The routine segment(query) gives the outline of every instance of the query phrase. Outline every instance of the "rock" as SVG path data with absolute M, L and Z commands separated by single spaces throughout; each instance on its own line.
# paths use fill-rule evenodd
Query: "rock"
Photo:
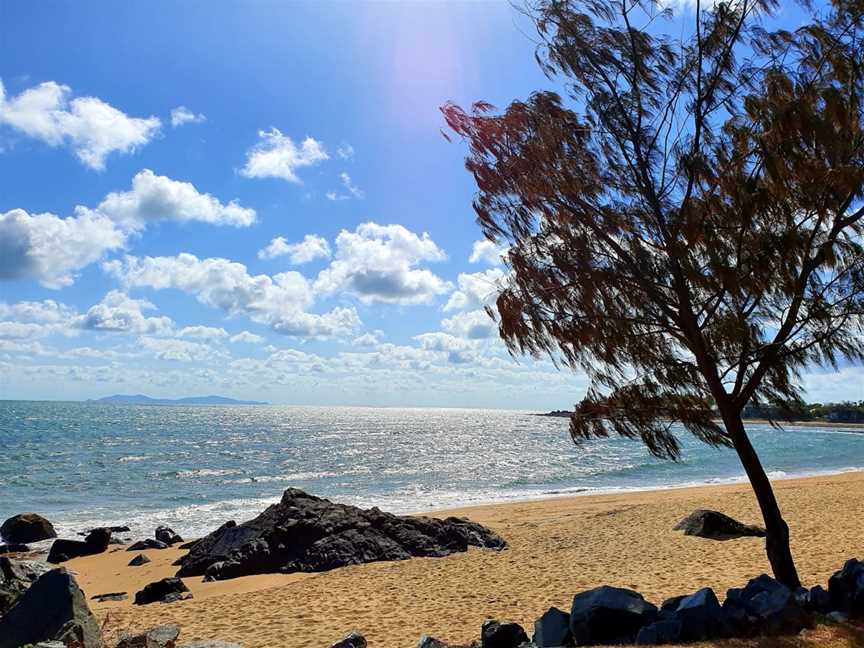
M 17 560 L 2 555 L 0 559 L 0 617 L 15 604 L 15 603 L 40 576 L 50 570 L 51 566 L 41 562 Z
M 129 597 L 127 592 L 114 592 L 112 593 L 98 594 L 91 597 L 91 600 L 97 600 L 98 602 L 115 601 L 120 601 L 125 600 Z
M 192 548 L 198 541 L 196 540 L 194 541 L 190 541 L 180 545 L 178 548 L 180 549 L 187 550 Z M 231 522 L 235 525 L 236 527 L 236 523 Z
M 788 587 L 764 574 L 749 581 L 743 589 L 729 589 L 724 607 L 734 630 L 739 635 L 739 625 L 743 622 L 750 630 L 772 635 L 795 634 L 812 623 L 808 613 L 796 600 Z M 742 609 L 746 616 L 742 616 Z
M 176 600 L 180 600 L 179 597 L 190 591 L 179 577 L 168 577 L 151 583 L 147 585 L 140 591 L 135 594 L 134 604 L 139 605 L 143 605 L 165 600 L 167 598 L 171 602 Z
M 34 513 L 24 513 L 9 517 L 0 527 L 0 536 L 8 543 L 28 543 L 40 541 L 58 537 L 52 524 L 46 519 Z
M 106 528 L 98 528 L 89 532 L 84 541 L 80 541 L 61 539 L 56 540 L 52 545 L 47 558 L 48 562 L 56 564 L 73 558 L 101 553 L 107 550 L 111 536 L 110 530 Z
M 856 559 L 850 559 L 844 565 L 842 569 L 834 573 L 830 578 L 828 591 L 833 609 L 841 612 L 852 618 L 864 617 L 864 563 Z
M 280 502 L 269 507 L 254 519 L 240 525 L 226 524 L 193 545 L 187 554 L 178 560 L 178 576 L 205 575 L 205 580 L 221 580 L 250 574 L 324 571 L 348 565 L 387 560 L 401 560 L 415 556 L 438 557 L 466 550 L 470 546 L 502 550 L 507 544 L 493 532 L 466 519 L 452 517 L 444 519 L 392 515 L 375 508 L 366 510 L 311 496 L 300 490 L 288 488 Z
M 128 566 L 141 566 L 152 561 L 145 555 L 141 554 L 136 555 L 128 564 Z
M 608 586 L 604 586 L 574 595 L 570 617 L 570 628 L 575 645 L 585 645 L 609 643 L 632 643 L 641 628 L 655 621 L 658 614 L 657 608 L 648 602 L 637 592 L 627 589 Z
M 831 601 L 829 593 L 818 584 L 810 589 L 809 594 L 809 604 L 808 609 L 811 611 L 826 614 L 831 611 Z
M 180 629 L 177 625 L 169 624 L 165 624 L 150 628 L 141 633 L 131 634 L 124 634 L 115 648 L 175 648 L 175 643 L 180 633 Z
M 167 545 L 171 545 L 183 542 L 183 538 L 177 534 L 170 528 L 161 524 L 155 531 L 155 539 Z
M 636 636 L 635 645 L 660 645 L 680 642 L 681 634 L 681 622 L 676 618 L 670 618 L 666 619 L 660 619 L 640 629 Z
M 10 543 L 6 544 L 0 544 L 0 554 L 15 553 L 20 553 L 29 552 L 30 550 L 29 546 L 25 544 L 21 543 Z
M 127 551 L 140 551 L 150 549 L 164 549 L 169 548 L 167 544 L 159 540 L 147 538 L 143 540 L 135 542 L 127 548 Z
M 17 648 L 24 645 L 53 640 L 65 643 L 77 642 L 83 648 L 102 648 L 101 629 L 88 607 L 83 593 L 70 573 L 64 569 L 54 569 L 41 575 L 0 620 L 0 648 Z
M 449 648 L 448 645 L 434 638 L 427 635 L 422 635 L 416 647 L 417 648 Z
M 686 598 L 686 595 L 678 595 L 665 600 L 661 605 L 661 611 L 676 611 L 681 601 Z
M 243 648 L 240 644 L 218 640 L 200 640 L 184 644 L 177 648 Z
M 695 593 L 685 597 L 680 602 L 674 614 L 681 623 L 680 640 L 685 641 L 701 641 L 725 637 L 731 633 L 726 617 L 716 596 L 711 588 L 703 588 Z
M 332 645 L 331 648 L 367 648 L 367 641 L 361 634 L 353 632 L 348 636 Z
M 487 620 L 482 624 L 481 635 L 481 644 L 482 648 L 517 648 L 520 644 L 529 642 L 528 637 L 521 625 L 514 622 L 505 621 L 501 622 L 494 620 Z
M 766 533 L 764 529 L 758 526 L 746 525 L 722 513 L 709 510 L 700 509 L 695 511 L 675 525 L 674 530 L 683 530 L 685 535 L 689 535 L 716 540 L 728 540 L 748 536 L 765 537 Z
M 535 621 L 532 642 L 539 648 L 550 648 L 569 645 L 571 642 L 571 636 L 569 624 L 570 618 L 569 614 L 555 607 L 550 607 L 542 616 Z

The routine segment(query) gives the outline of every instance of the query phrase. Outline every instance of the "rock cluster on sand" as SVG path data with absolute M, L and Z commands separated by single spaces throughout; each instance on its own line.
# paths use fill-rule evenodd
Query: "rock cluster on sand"
M 83 593 L 70 573 L 64 569 L 53 569 L 39 576 L 8 612 L 0 620 L 0 648 L 15 648 L 44 641 L 58 641 L 68 644 L 75 642 L 84 648 L 102 648 L 101 629 L 88 607 Z
M 115 648 L 176 648 L 223 648 L 241 648 L 240 644 L 215 640 L 200 640 L 178 645 L 177 641 L 180 634 L 180 628 L 170 623 L 150 628 L 142 632 L 123 635 Z
M 765 537 L 766 531 L 761 527 L 750 525 L 746 525 L 720 512 L 699 509 L 693 512 L 675 526 L 673 530 L 683 530 L 683 534 L 721 541 L 735 539 L 748 536 L 759 537 Z
M 253 574 L 325 571 L 343 566 L 385 560 L 401 560 L 416 556 L 439 557 L 466 550 L 470 546 L 494 549 L 505 549 L 506 542 L 487 528 L 462 518 L 449 517 L 443 520 L 425 517 L 397 516 L 374 508 L 366 510 L 336 503 L 310 495 L 298 489 L 288 488 L 280 502 L 271 506 L 253 520 L 239 525 L 228 523 L 193 544 L 188 554 L 178 561 L 178 577 L 204 575 L 206 580 L 220 580 Z
M 58 537 L 52 525 L 47 519 L 34 513 L 23 513 L 11 517 L 0 525 L 0 535 L 6 543 L 19 543 L 23 544 L 45 540 Z
M 97 528 L 90 531 L 83 541 L 61 539 L 55 540 L 51 547 L 47 560 L 51 563 L 57 564 L 78 557 L 101 553 L 107 550 L 111 537 L 111 532 L 109 528 Z

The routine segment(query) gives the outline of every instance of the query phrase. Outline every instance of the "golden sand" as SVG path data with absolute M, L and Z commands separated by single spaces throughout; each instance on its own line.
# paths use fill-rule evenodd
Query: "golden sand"
M 215 583 L 202 583 L 200 576 L 184 580 L 195 595 L 192 600 L 165 605 L 132 606 L 131 601 L 91 604 L 96 613 L 113 631 L 139 629 L 170 621 L 182 626 L 181 640 L 212 638 L 235 641 L 247 648 L 323 648 L 355 629 L 365 635 L 371 648 L 413 648 L 423 632 L 455 644 L 478 639 L 481 622 L 487 617 L 515 620 L 531 631 L 533 620 L 552 605 L 567 609 L 574 593 L 605 583 L 635 589 L 657 604 L 667 597 L 711 585 L 722 600 L 725 590 L 769 570 L 762 539 L 749 538 L 720 542 L 685 536 L 671 528 L 695 508 L 713 508 L 747 523 L 761 522 L 750 486 L 741 484 L 594 496 L 573 497 L 466 508 L 435 515 L 464 515 L 493 529 L 508 541 L 510 548 L 502 552 L 473 549 L 444 558 L 424 558 L 349 567 L 318 574 L 253 576 Z M 792 532 L 792 545 L 802 581 L 808 585 L 821 584 L 850 557 L 864 557 L 864 472 L 776 482 L 775 489 Z M 143 551 L 153 562 L 141 567 L 126 566 L 135 553 L 120 550 L 73 560 L 65 565 L 76 573 L 86 595 L 127 590 L 131 597 L 148 582 L 176 573 L 170 563 L 181 554 L 177 549 Z M 832 646 L 854 646 L 857 635 L 851 640 L 831 638 Z M 803 645 L 817 646 L 822 629 Z

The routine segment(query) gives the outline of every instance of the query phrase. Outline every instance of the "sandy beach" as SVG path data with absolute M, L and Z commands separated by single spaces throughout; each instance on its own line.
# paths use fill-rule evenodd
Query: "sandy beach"
M 182 626 L 182 639 L 216 638 L 237 641 L 247 648 L 321 648 L 353 630 L 363 633 L 373 648 L 413 648 L 422 632 L 456 644 L 478 639 L 481 622 L 488 617 L 516 620 L 530 631 L 534 619 L 552 605 L 567 609 L 574 593 L 603 584 L 634 588 L 658 605 L 664 598 L 711 585 L 722 600 L 728 587 L 739 586 L 755 575 L 770 571 L 760 538 L 718 542 L 685 536 L 671 528 L 695 508 L 715 508 L 750 524 L 762 521 L 748 484 L 738 484 L 606 495 L 562 498 L 440 511 L 434 515 L 464 515 L 492 528 L 511 544 L 501 553 L 474 549 L 444 558 L 368 564 L 315 574 L 256 576 L 205 584 L 198 577 L 186 579 L 195 599 L 167 605 L 133 606 L 130 601 L 91 604 L 111 634 L 172 621 Z M 792 530 L 792 545 L 802 581 L 807 585 L 822 584 L 847 558 L 864 556 L 861 513 L 864 496 L 864 472 L 774 482 L 779 500 Z M 149 581 L 176 573 L 171 564 L 181 553 L 178 549 L 144 551 L 153 562 L 142 567 L 126 567 L 133 554 L 117 547 L 107 553 L 68 561 L 88 597 L 104 592 L 127 591 L 131 596 Z M 806 643 L 757 645 L 819 645 L 854 646 L 861 637 L 826 638 L 822 627 Z

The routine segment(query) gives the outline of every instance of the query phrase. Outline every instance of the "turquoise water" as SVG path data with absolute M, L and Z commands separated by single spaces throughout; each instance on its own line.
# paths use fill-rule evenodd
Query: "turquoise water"
M 618 439 L 595 441 L 578 448 L 569 440 L 566 420 L 533 416 L 522 412 L 480 410 L 339 408 L 256 406 L 138 406 L 79 403 L 0 401 L 0 520 L 20 511 L 35 511 L 47 516 L 66 534 L 100 524 L 129 524 L 133 534 L 150 534 L 156 525 L 165 522 L 187 537 L 204 534 L 229 519 L 246 520 L 277 499 L 286 487 L 294 486 L 345 502 L 376 506 L 396 512 L 414 512 L 465 504 L 560 495 L 731 481 L 744 477 L 733 451 L 709 448 L 684 433 L 684 459 L 678 464 L 656 460 L 637 442 Z M 864 468 L 864 433 L 790 427 L 780 432 L 764 425 L 749 425 L 750 433 L 768 471 L 775 478 Z

